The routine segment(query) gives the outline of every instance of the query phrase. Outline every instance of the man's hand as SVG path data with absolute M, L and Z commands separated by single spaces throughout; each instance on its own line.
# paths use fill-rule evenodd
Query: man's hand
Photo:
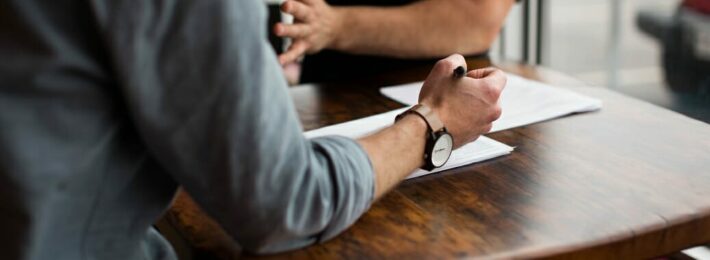
M 281 6 L 282 11 L 294 16 L 294 24 L 288 24 L 279 23 L 275 25 L 274 30 L 275 35 L 282 37 L 287 37 L 292 38 L 293 42 L 287 51 L 283 53 L 279 56 L 279 60 L 282 65 L 294 61 L 305 54 L 310 54 L 315 53 L 329 46 L 335 39 L 339 32 L 341 23 L 339 13 L 336 9 L 331 7 L 322 0 L 286 0 Z
M 491 68 L 470 71 L 465 77 L 457 78 L 453 77 L 453 70 L 459 66 L 466 66 L 464 58 L 460 55 L 452 55 L 438 62 L 434 67 L 425 82 L 420 93 L 419 102 L 433 109 L 440 118 L 454 139 L 454 146 L 459 147 L 478 138 L 482 134 L 489 132 L 491 127 L 491 123 L 501 115 L 501 109 L 498 104 L 498 99 L 506 83 L 506 77 L 502 71 Z M 360 143 L 367 153 L 375 171 L 375 198 L 379 198 L 423 163 L 426 138 L 426 122 L 419 117 L 409 114 L 391 126 L 376 133 L 360 139 Z
M 435 111 L 454 138 L 454 147 L 459 147 L 478 138 L 482 134 L 489 132 L 494 121 L 501 116 L 501 109 L 497 102 L 506 82 L 506 75 L 501 71 L 494 68 L 487 68 L 469 71 L 464 78 L 455 78 L 452 71 L 459 66 L 466 66 L 465 59 L 460 55 L 452 55 L 436 63 L 425 82 L 420 93 L 419 102 L 428 106 Z

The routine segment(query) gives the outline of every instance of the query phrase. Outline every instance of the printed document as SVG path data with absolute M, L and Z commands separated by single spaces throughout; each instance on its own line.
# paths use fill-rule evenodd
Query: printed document
M 508 74 L 507 84 L 499 99 L 503 111 L 501 117 L 493 123 L 492 132 L 504 130 L 535 123 L 574 113 L 588 112 L 598 110 L 603 106 L 600 100 L 582 95 L 566 89 L 555 87 L 539 82 L 526 79 L 512 74 Z M 415 171 L 407 178 L 412 178 L 474 163 L 490 159 L 511 153 L 514 148 L 481 135 L 478 140 L 463 146 L 453 152 L 448 162 L 442 167 L 429 172 L 422 170 Z M 305 135 L 310 138 L 328 135 L 339 135 L 354 138 L 361 137 L 374 132 L 392 124 L 396 115 L 408 109 L 402 108 L 396 110 L 360 119 L 321 128 L 306 132 Z M 382 94 L 406 105 L 413 105 L 417 103 L 422 82 L 418 82 L 379 89 Z
M 480 138 L 473 142 L 463 146 L 453 151 L 451 156 L 444 166 L 431 171 L 427 171 L 419 169 L 412 173 L 408 178 L 413 178 L 454 168 L 490 159 L 508 154 L 513 151 L 512 147 L 481 135 Z M 309 138 L 330 135 L 338 135 L 353 138 L 358 138 L 377 131 L 394 123 L 395 116 L 408 108 L 403 108 L 380 114 L 339 124 L 328 126 L 318 129 L 306 132 L 305 136 Z
M 601 100 L 581 95 L 570 90 L 552 86 L 508 73 L 507 84 L 500 97 L 500 104 L 502 108 L 502 116 L 493 123 L 491 132 L 495 132 L 539 122 L 571 114 L 599 110 L 602 106 Z M 406 105 L 413 105 L 418 103 L 418 97 L 422 82 L 401 85 L 381 88 L 380 92 L 384 95 Z

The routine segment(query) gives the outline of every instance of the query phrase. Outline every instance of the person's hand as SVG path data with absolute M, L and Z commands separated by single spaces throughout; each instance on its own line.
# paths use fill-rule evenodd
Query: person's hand
M 458 147 L 475 140 L 481 135 L 489 132 L 492 126 L 492 122 L 499 118 L 501 114 L 501 108 L 498 104 L 498 100 L 506 82 L 506 76 L 502 71 L 494 68 L 487 68 L 469 71 L 465 77 L 457 78 L 453 76 L 454 69 L 459 66 L 466 68 L 465 59 L 460 55 L 456 54 L 439 61 L 435 65 L 425 81 L 420 93 L 419 102 L 433 109 L 441 119 L 447 129 L 454 139 L 454 147 Z
M 282 37 L 287 37 L 292 38 L 292 44 L 286 52 L 282 53 L 279 57 L 280 64 L 285 64 L 295 61 L 306 53 L 309 54 L 315 53 L 329 46 L 334 40 L 339 32 L 340 24 L 340 15 L 337 11 L 322 0 L 286 0 L 281 6 L 282 11 L 294 16 L 294 24 L 277 23 L 274 28 L 275 35 Z
M 301 69 L 301 65 L 299 63 L 295 62 L 289 62 L 291 63 L 283 64 L 282 67 L 283 73 L 285 77 L 288 84 L 290 85 L 294 85 L 298 84 L 300 76 Z

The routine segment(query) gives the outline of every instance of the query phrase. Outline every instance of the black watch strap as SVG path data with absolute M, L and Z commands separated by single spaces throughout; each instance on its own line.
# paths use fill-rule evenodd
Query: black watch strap
M 423 119 L 427 124 L 427 136 L 424 154 L 424 165 L 420 168 L 430 171 L 437 167 L 432 162 L 431 158 L 434 151 L 434 146 L 438 138 L 442 135 L 449 135 L 442 122 L 433 110 L 426 106 L 421 104 L 418 104 L 400 114 L 395 119 L 396 122 L 405 115 L 412 113 L 417 115 Z
M 427 125 L 431 134 L 439 131 L 443 129 L 444 127 L 443 123 L 432 109 L 422 104 L 418 104 L 400 114 L 396 117 L 395 122 L 405 115 L 410 113 L 414 113 L 418 115 L 423 118 Z

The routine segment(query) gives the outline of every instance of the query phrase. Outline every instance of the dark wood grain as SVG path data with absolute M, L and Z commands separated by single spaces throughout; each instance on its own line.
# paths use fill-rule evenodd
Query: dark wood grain
M 407 181 L 379 201 L 352 227 L 331 241 L 299 250 L 265 257 L 270 258 L 501 258 L 647 258 L 667 254 L 692 246 L 710 242 L 710 126 L 681 115 L 601 88 L 588 87 L 574 79 L 550 70 L 511 63 L 501 65 L 505 70 L 538 80 L 568 87 L 578 92 L 604 100 L 604 108 L 598 112 L 575 115 L 492 134 L 487 136 L 517 148 L 511 155 L 481 163 Z M 295 87 L 290 90 L 305 129 L 312 129 L 398 108 L 402 105 L 381 96 L 377 88 L 389 84 L 420 80 L 427 76 L 428 67 L 351 84 L 326 84 Z M 239 256 L 238 249 L 225 233 L 182 193 L 166 217 L 202 255 L 229 258 Z M 487 60 L 469 60 L 469 68 L 491 65 Z

